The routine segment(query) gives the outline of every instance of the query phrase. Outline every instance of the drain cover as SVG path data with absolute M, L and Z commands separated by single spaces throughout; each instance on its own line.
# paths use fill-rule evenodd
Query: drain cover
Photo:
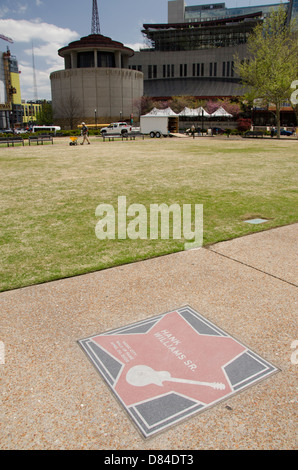
M 143 436 L 147 438 L 223 400 L 277 371 L 275 367 L 205 318 L 190 307 L 186 306 L 170 312 L 78 341 L 93 364 L 125 409 Z
M 244 222 L 252 224 L 260 224 L 268 221 L 267 219 L 257 218 L 253 219 L 245 220 Z

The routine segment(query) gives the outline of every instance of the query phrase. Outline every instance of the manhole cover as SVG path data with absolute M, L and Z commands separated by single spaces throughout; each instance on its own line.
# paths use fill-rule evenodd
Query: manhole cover
M 125 409 L 144 437 L 149 437 L 205 409 L 255 383 L 267 377 L 278 369 L 205 318 L 190 307 L 186 306 L 173 311 L 110 331 L 80 340 L 79 343 L 93 364 Z
M 246 223 L 255 224 L 259 224 L 264 223 L 268 221 L 267 219 L 257 218 L 253 219 L 251 219 L 243 221 Z

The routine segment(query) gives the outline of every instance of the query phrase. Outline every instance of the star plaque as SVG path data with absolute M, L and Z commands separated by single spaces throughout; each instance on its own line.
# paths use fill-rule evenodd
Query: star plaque
M 124 407 L 142 435 L 146 438 L 210 407 L 278 371 L 277 368 L 205 318 L 189 306 L 185 306 L 164 314 L 80 340 L 79 343 L 97 370 Z

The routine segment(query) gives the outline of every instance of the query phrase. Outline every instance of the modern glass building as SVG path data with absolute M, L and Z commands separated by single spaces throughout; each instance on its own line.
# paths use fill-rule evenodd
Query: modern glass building
M 228 8 L 226 7 L 225 3 L 201 4 L 202 5 L 187 6 L 183 0 L 170 0 L 168 3 L 168 23 L 179 23 L 209 21 L 239 16 L 248 15 L 259 12 L 262 12 L 263 17 L 266 17 L 272 10 L 279 7 L 279 3 L 273 3 L 269 5 L 264 5 L 240 7 Z M 293 3 L 293 7 L 297 9 L 298 0 L 292 0 L 288 2 L 283 2 L 290 16 L 292 8 L 291 4 Z

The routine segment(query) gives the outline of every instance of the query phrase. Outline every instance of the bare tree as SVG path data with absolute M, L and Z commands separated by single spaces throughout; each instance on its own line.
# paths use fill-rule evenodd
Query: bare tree
M 64 125 L 66 127 L 68 127 L 73 130 L 75 126 L 82 117 L 83 112 L 82 111 L 82 106 L 80 101 L 78 97 L 71 93 L 64 97 L 57 106 L 55 104 L 53 111 L 55 119 L 59 119 Z

